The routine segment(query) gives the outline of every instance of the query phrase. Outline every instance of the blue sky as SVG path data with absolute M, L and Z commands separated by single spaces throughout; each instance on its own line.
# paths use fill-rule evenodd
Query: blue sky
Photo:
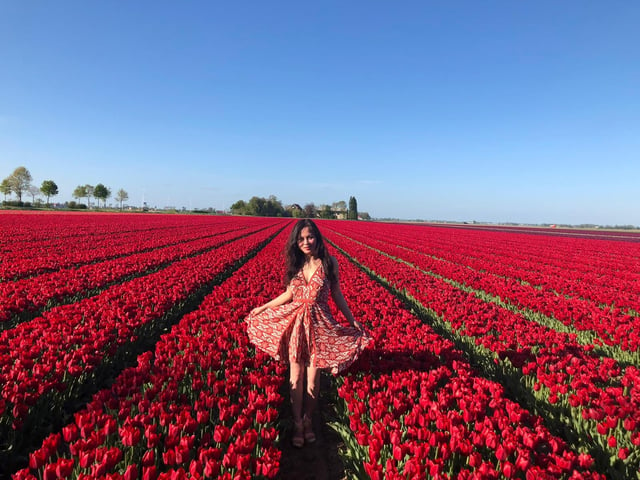
M 639 192 L 640 160 L 640 3 L 631 1 L 370 1 L 268 2 L 68 1 L 42 2 L 5 0 L 0 5 L 0 178 L 22 165 L 29 169 L 36 185 L 50 178 L 60 186 L 59 202 L 71 200 L 75 185 L 103 183 L 114 191 L 125 188 L 130 204 L 225 209 L 238 199 L 274 195 L 284 203 L 330 203 L 356 196 L 360 210 L 376 218 L 538 223 L 640 224 Z

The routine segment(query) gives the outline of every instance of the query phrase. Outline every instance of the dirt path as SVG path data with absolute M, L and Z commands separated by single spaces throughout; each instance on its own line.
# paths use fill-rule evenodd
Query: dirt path
M 344 469 L 338 454 L 338 451 L 342 444 L 340 437 L 327 423 L 332 420 L 332 411 L 333 407 L 324 392 L 334 387 L 330 379 L 323 374 L 321 378 L 321 393 L 316 414 L 313 419 L 314 429 L 317 438 L 316 442 L 299 449 L 291 446 L 291 426 L 292 421 L 290 408 L 286 408 L 283 412 L 287 417 L 283 423 L 286 429 L 283 435 L 281 465 L 279 479 L 284 480 L 346 480 Z

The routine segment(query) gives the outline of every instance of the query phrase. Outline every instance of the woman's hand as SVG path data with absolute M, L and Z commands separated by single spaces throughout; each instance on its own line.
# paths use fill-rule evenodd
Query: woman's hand
M 250 315 L 257 315 L 263 312 L 266 308 L 263 304 L 262 306 L 256 307 L 250 311 Z
M 270 308 L 275 308 L 288 302 L 292 300 L 293 294 L 291 288 L 287 288 L 284 293 L 281 294 L 276 298 L 258 307 L 256 307 L 250 311 L 250 316 L 254 315 L 258 315 L 264 311 Z
M 354 320 L 352 326 L 358 330 L 362 332 L 364 331 L 364 327 L 356 320 Z

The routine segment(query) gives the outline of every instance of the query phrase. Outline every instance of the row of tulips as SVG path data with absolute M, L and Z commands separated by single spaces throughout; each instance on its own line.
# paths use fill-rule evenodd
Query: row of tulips
M 622 309 L 631 309 L 640 313 L 640 243 L 636 242 L 567 238 L 559 238 L 551 236 L 516 234 L 436 227 L 396 226 L 369 224 L 365 232 L 349 225 L 340 226 L 340 231 L 347 233 L 365 233 L 370 238 L 377 238 L 398 245 L 408 246 L 432 256 L 478 270 L 529 283 L 544 290 L 574 297 L 585 298 L 597 305 L 603 304 Z
M 466 478 L 605 478 L 592 470 L 593 460 L 590 455 L 573 451 L 563 440 L 547 431 L 540 418 L 531 414 L 516 403 L 508 399 L 502 385 L 478 376 L 452 342 L 436 334 L 433 329 L 403 307 L 398 299 L 348 261 L 341 260 L 343 291 L 356 316 L 364 319 L 374 337 L 374 348 L 367 351 L 342 380 L 339 390 L 350 430 L 338 427 L 350 449 L 346 459 L 356 459 L 353 467 L 361 476 L 375 479 Z
M 361 244 L 332 233 L 328 236 L 341 248 L 377 275 L 433 313 L 452 334 L 453 338 L 471 338 L 476 346 L 476 350 L 490 361 L 502 363 L 505 369 L 504 378 L 516 371 L 518 382 L 528 386 L 527 394 L 537 398 L 537 405 L 531 405 L 548 413 L 560 407 L 559 421 L 566 422 L 565 426 L 584 447 L 589 449 L 600 464 L 611 464 L 610 475 L 637 473 L 640 460 L 637 453 L 640 442 L 640 371 L 637 367 L 620 365 L 613 359 L 596 355 L 590 348 L 577 343 L 575 336 L 555 331 L 491 303 L 485 302 L 474 295 L 461 290 L 440 279 L 432 277 Z
M 130 235 L 141 238 L 174 231 L 180 235 L 180 231 L 192 230 L 196 232 L 201 228 L 217 224 L 238 223 L 238 218 L 207 216 L 191 218 L 176 215 L 138 214 L 134 215 L 85 212 L 84 213 L 56 212 L 4 211 L 0 220 L 3 228 L 0 232 L 0 245 L 10 254 L 19 254 L 23 250 L 29 254 L 41 245 L 46 247 L 55 246 L 56 242 L 75 240 L 78 246 L 87 239 L 92 239 L 102 242 L 103 239 Z
M 435 253 L 441 253 L 451 260 L 458 260 L 466 264 L 472 264 L 476 261 L 484 262 L 488 259 L 492 260 L 491 270 L 511 272 L 517 277 L 529 277 L 531 283 L 551 286 L 568 294 L 587 285 L 604 289 L 604 291 L 596 290 L 596 300 L 602 302 L 602 293 L 616 295 L 616 287 L 630 288 L 637 290 L 637 282 L 640 277 L 640 233 L 631 233 L 614 241 L 608 236 L 599 236 L 596 232 L 585 238 L 566 237 L 562 239 L 552 235 L 540 235 L 479 232 L 471 230 L 454 232 L 455 236 L 445 234 L 438 238 L 438 233 L 447 229 L 430 228 L 423 230 L 424 236 L 422 246 Z M 399 229 L 398 236 L 402 236 L 403 229 Z M 405 235 L 404 243 L 411 239 Z
M 156 345 L 154 351 L 145 353 L 138 358 L 138 366 L 122 372 L 111 388 L 98 392 L 84 410 L 77 413 L 73 422 L 47 437 L 40 448 L 30 454 L 29 465 L 13 475 L 14 479 L 36 480 L 64 478 L 93 479 L 154 479 L 213 478 L 227 479 L 276 478 L 280 465 L 278 418 L 283 398 L 280 394 L 284 379 L 284 368 L 261 354 L 255 355 L 249 345 L 243 318 L 254 305 L 275 294 L 280 285 L 279 269 L 286 231 L 282 233 L 209 294 L 198 308 L 184 316 Z
M 528 235 L 537 234 L 559 238 L 574 238 L 612 240 L 618 240 L 632 242 L 640 242 L 640 236 L 637 231 L 631 230 L 606 230 L 564 227 L 560 228 L 550 227 L 520 226 L 507 225 L 469 224 L 465 224 L 460 225 L 450 224 L 445 224 L 448 226 L 455 226 L 461 228 L 495 232 L 512 233 L 524 233 Z
M 29 425 L 38 424 L 38 415 L 46 414 L 81 394 L 86 384 L 91 385 L 92 372 L 112 363 L 118 363 L 119 354 L 130 351 L 133 343 L 158 334 L 172 316 L 179 314 L 193 297 L 207 288 L 236 262 L 257 248 L 283 226 L 282 222 L 273 222 L 272 227 L 239 239 L 198 256 L 179 261 L 153 274 L 111 287 L 100 294 L 76 303 L 53 308 L 41 316 L 0 333 L 0 424 L 3 441 L 12 437 L 12 431 L 21 431 L 24 421 L 29 420 Z
M 191 239 L 191 235 L 182 239 L 174 238 L 171 245 L 128 255 L 121 256 L 120 246 L 114 245 L 110 256 L 115 258 L 97 263 L 92 263 L 75 268 L 64 268 L 60 270 L 14 281 L 0 283 L 0 330 L 10 328 L 26 317 L 40 311 L 46 307 L 61 303 L 71 296 L 76 301 L 81 297 L 112 284 L 121 283 L 123 279 L 144 273 L 162 266 L 216 247 L 224 243 L 258 230 L 258 228 L 246 229 L 241 225 L 237 225 L 229 231 L 230 227 L 225 225 L 226 229 L 211 228 L 203 238 Z
M 552 324 L 558 319 L 570 331 L 576 332 L 588 343 L 595 342 L 599 345 L 617 346 L 622 350 L 630 353 L 619 355 L 623 358 L 640 359 L 640 355 L 632 355 L 631 352 L 639 352 L 640 342 L 640 317 L 632 315 L 617 308 L 603 307 L 593 301 L 561 295 L 548 289 L 537 288 L 528 283 L 524 283 L 513 277 L 508 277 L 488 272 L 492 269 L 493 261 L 476 259 L 471 266 L 434 256 L 428 245 L 418 245 L 387 236 L 383 240 L 350 230 L 349 237 L 359 241 L 432 274 L 489 294 L 517 308 L 533 312 L 538 318 L 540 313 L 548 317 L 547 323 Z
M 36 232 L 41 230 L 47 233 L 48 240 L 21 240 L 8 236 L 0 244 L 3 254 L 3 261 L 0 265 L 0 280 L 13 280 L 108 259 L 174 244 L 181 241 L 205 236 L 221 229 L 241 228 L 251 224 L 248 220 L 231 220 L 226 217 L 203 217 L 190 223 L 183 220 L 178 221 L 162 216 L 164 223 L 159 222 L 157 218 L 138 218 L 139 223 L 130 221 L 124 222 L 123 217 L 112 215 L 87 215 L 79 217 L 72 215 L 55 215 L 49 218 L 51 224 L 35 223 L 31 224 L 32 234 L 37 238 Z M 96 229 L 90 233 L 86 231 L 87 226 L 75 235 L 64 237 L 63 232 L 76 229 L 81 221 Z M 24 213 L 21 217 L 25 223 L 34 222 L 35 218 Z M 15 218 L 15 215 L 0 216 L 0 226 L 4 226 L 7 218 Z M 269 223 L 269 219 L 262 219 L 252 224 L 265 226 Z M 7 228 L 8 234 L 12 233 L 11 229 Z
M 555 268 L 554 273 L 566 278 L 565 266 L 569 266 L 577 278 L 585 275 L 584 280 L 592 280 L 596 285 L 607 286 L 606 275 L 621 280 L 631 280 L 634 270 L 627 269 L 638 262 L 637 253 L 640 234 L 631 232 L 622 236 L 616 236 L 611 232 L 582 231 L 582 234 L 544 231 L 545 234 L 532 235 L 528 229 L 522 230 L 515 236 L 510 231 L 498 233 L 480 233 L 471 229 L 456 233 L 454 242 L 463 244 L 460 252 L 478 258 L 492 255 L 496 262 L 508 264 L 510 259 L 522 262 L 524 266 L 531 266 L 530 273 L 534 273 L 544 266 Z
M 57 238 L 63 238 L 79 236 L 90 236 L 109 232 L 114 233 L 121 231 L 133 231 L 144 227 L 140 227 L 140 223 L 146 225 L 147 221 L 138 221 L 132 222 L 120 216 L 107 214 L 109 215 L 82 214 L 66 212 L 47 212 L 16 210 L 17 211 L 3 210 L 0 221 L 3 228 L 0 231 L 0 245 L 8 252 L 19 251 L 19 248 L 12 243 L 17 242 L 29 249 L 41 242 L 51 242 Z

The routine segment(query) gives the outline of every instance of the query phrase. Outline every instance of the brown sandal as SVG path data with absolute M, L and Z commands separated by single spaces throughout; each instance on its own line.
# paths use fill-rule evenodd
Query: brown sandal
M 316 440 L 316 436 L 314 432 L 313 431 L 313 427 L 311 418 L 310 418 L 305 415 L 302 420 L 304 429 L 304 440 L 308 443 L 314 443 Z
M 305 438 L 303 422 L 302 419 L 298 421 L 294 421 L 294 426 L 292 440 L 292 445 L 297 448 L 301 448 L 304 444 Z

